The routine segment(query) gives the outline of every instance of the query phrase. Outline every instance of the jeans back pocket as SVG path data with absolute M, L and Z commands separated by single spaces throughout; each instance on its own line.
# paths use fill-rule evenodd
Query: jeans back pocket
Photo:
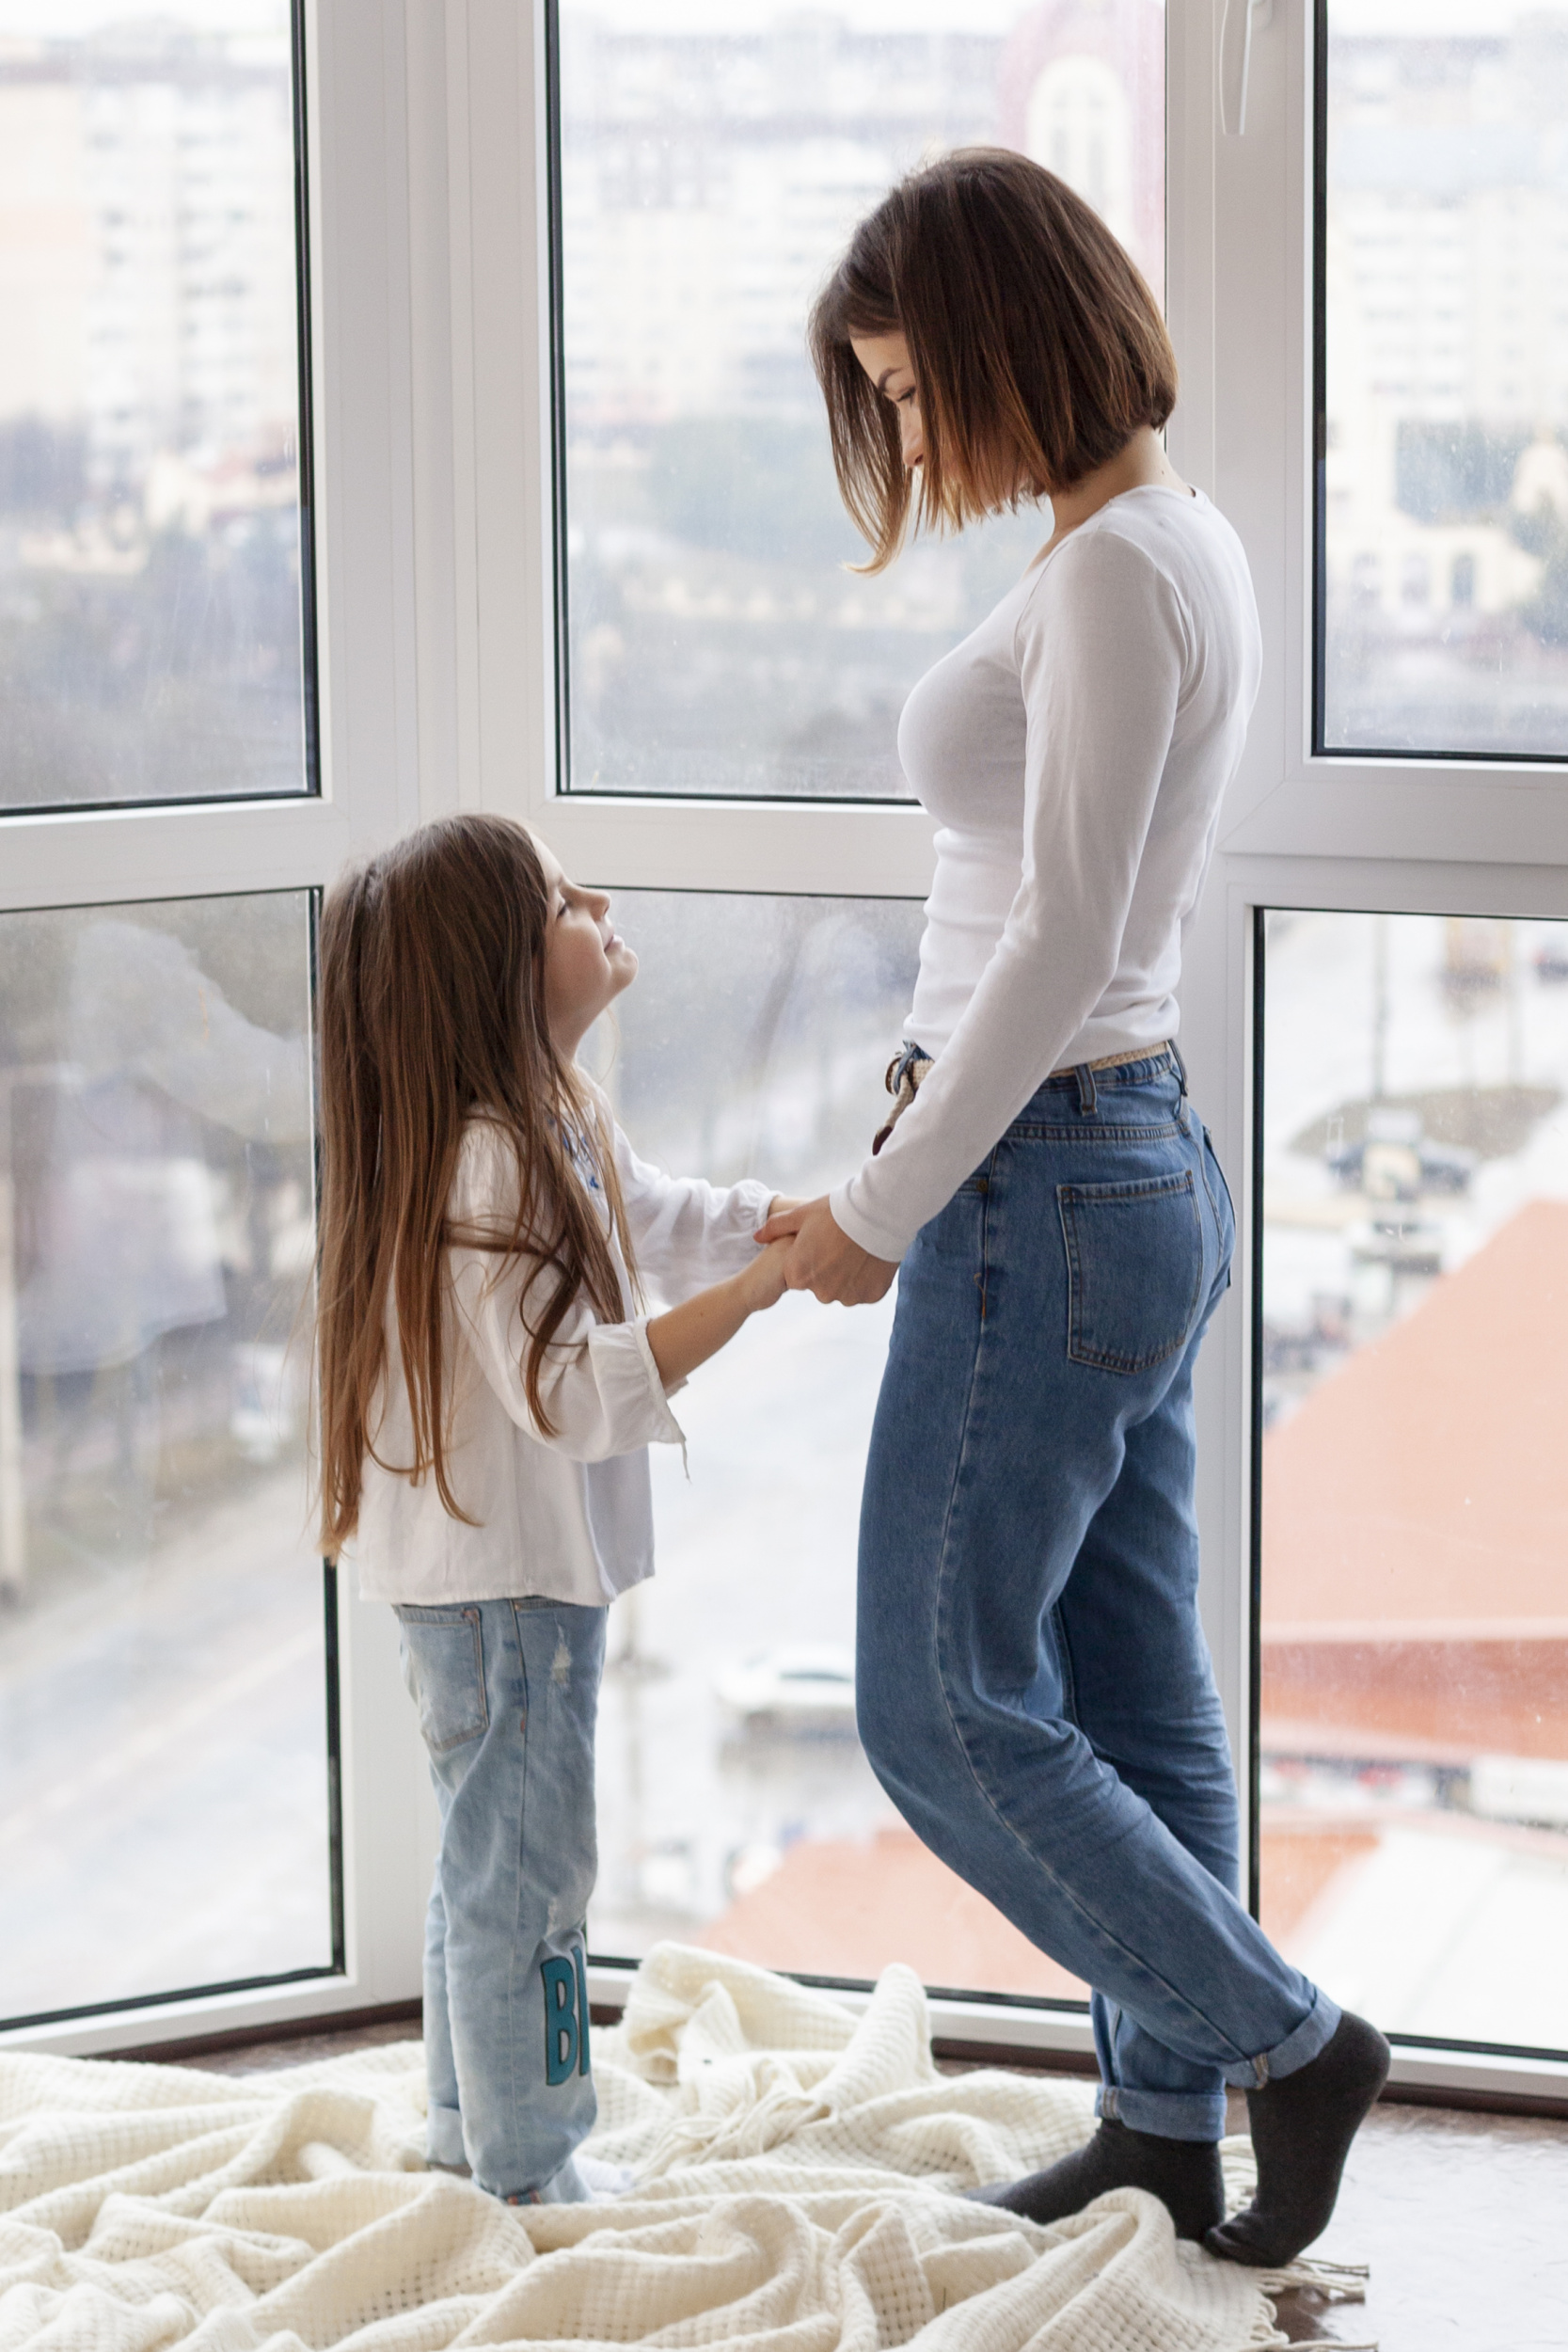
M 1134 1374 L 1156 1365 L 1180 1348 L 1195 1326 L 1203 1295 L 1204 1250 L 1201 1216 L 1191 1171 L 1124 1183 L 1060 1184 L 1056 1188 L 1067 1258 L 1069 1298 L 1068 1355 L 1070 1360 L 1120 1374 Z
M 439 1756 L 483 1734 L 488 1726 L 481 1613 L 477 1607 L 423 1608 L 399 1604 L 395 1610 L 401 1625 L 404 1678 L 418 1708 L 420 1733 L 432 1756 Z

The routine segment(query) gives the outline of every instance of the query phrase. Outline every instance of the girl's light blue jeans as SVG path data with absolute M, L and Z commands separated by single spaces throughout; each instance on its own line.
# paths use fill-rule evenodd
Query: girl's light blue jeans
M 597 2111 L 591 2070 L 584 1920 L 596 1872 L 594 1760 L 596 1705 L 604 1660 L 606 1610 L 531 1597 L 423 1607 L 399 1605 L 404 1677 L 418 1707 L 441 1819 L 441 1841 L 427 1916 L 423 2016 L 429 2102 L 427 2153 L 434 2163 L 467 2165 L 479 2185 L 504 2199 L 580 2202 L 590 2195 L 572 2158 Z
M 1238 1899 L 1238 1808 L 1226 1727 L 1198 1614 L 1192 1372 L 1203 1331 L 1227 1282 L 1235 1231 L 1228 1194 L 1176 1056 L 1168 1050 L 1142 1060 L 1051 1079 L 906 1256 L 863 1493 L 860 1550 L 858 1703 L 862 1740 L 883 1786 L 925 1842 L 1045 1951 L 1091 1985 L 1102 2114 L 1158 2136 L 1212 2141 L 1225 2131 L 1225 2084 L 1253 2087 L 1300 2068 L 1328 2042 L 1340 2012 L 1265 1939 Z

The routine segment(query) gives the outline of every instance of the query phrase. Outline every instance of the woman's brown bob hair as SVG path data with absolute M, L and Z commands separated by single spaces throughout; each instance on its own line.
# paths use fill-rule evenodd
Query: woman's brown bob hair
M 453 1243 L 496 1253 L 498 1277 L 517 1257 L 546 1277 L 537 1320 L 525 1320 L 524 1380 L 530 1409 L 548 1432 L 539 1384 L 546 1350 L 578 1296 L 585 1294 L 601 1321 L 618 1321 L 626 1311 L 608 1236 L 572 1159 L 573 1143 L 594 1162 L 628 1268 L 633 1267 L 610 1141 L 592 1100 L 550 1039 L 544 1006 L 543 952 L 550 901 L 535 844 L 520 825 L 493 816 L 461 815 L 434 822 L 339 880 L 326 896 L 320 931 L 321 1073 L 321 1224 L 317 1319 L 323 1546 L 333 1556 L 357 1524 L 363 1460 L 375 1445 L 378 1391 L 387 1374 L 386 1305 L 392 1295 L 413 1429 L 415 1461 L 386 1466 L 418 1481 L 432 1473 L 445 1509 L 465 1519 L 449 1480 L 446 1251 Z M 479 1115 L 490 1120 L 515 1160 L 516 1214 L 492 1230 L 454 1229 L 446 1211 L 466 1123 Z
M 835 469 L 846 508 L 874 551 L 865 570 L 881 570 L 903 544 L 912 499 L 895 410 L 871 383 L 851 349 L 850 337 L 902 333 L 909 347 L 925 433 L 917 521 L 926 528 L 958 528 L 1001 507 L 1070 487 L 1117 453 L 1140 426 L 1163 427 L 1177 402 L 1176 360 L 1156 302 L 1131 258 L 1091 208 L 1054 174 L 1009 150 L 977 148 L 958 151 L 908 176 L 857 229 L 844 260 L 816 303 L 809 325 L 809 350 L 827 402 Z

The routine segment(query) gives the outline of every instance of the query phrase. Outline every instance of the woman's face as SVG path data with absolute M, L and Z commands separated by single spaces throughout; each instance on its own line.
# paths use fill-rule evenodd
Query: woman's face
M 901 333 L 850 337 L 851 346 L 857 359 L 879 392 L 895 405 L 899 423 L 901 453 L 905 469 L 911 470 L 921 465 L 924 454 L 922 420 L 907 342 Z
M 544 873 L 547 894 L 547 914 L 542 956 L 546 1018 L 552 1041 L 562 1056 L 570 1059 L 594 1019 L 636 978 L 638 957 L 611 927 L 609 896 L 572 884 L 545 843 L 533 838 Z

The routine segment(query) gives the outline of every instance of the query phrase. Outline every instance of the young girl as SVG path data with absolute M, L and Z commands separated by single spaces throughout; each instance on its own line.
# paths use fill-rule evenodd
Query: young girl
M 605 896 L 573 886 L 545 846 L 504 818 L 463 815 L 429 825 L 337 882 L 321 929 L 323 1216 L 319 1318 L 324 1544 L 330 1555 L 354 1537 L 361 1594 L 392 1602 L 441 1814 L 441 1841 L 426 1926 L 424 2026 L 430 2092 L 428 2154 L 511 2201 L 581 2201 L 602 2184 L 573 2153 L 594 2122 L 583 1931 L 596 1866 L 593 1750 L 608 1603 L 654 1567 L 647 1445 L 682 1441 L 668 1397 L 782 1289 L 783 1243 L 760 1249 L 752 1237 L 771 1206 L 765 1186 L 673 1180 L 637 1159 L 574 1057 L 591 1024 L 635 978 L 638 959 L 611 928 Z M 675 1304 L 650 1319 L 635 1307 L 641 1278 Z

